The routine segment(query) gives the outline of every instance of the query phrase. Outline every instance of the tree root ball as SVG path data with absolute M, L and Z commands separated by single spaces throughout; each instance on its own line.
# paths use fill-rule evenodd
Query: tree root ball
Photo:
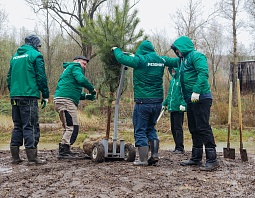
M 92 139 L 94 140 L 90 139 L 88 139 L 84 141 L 83 144 L 83 149 L 85 154 L 89 156 L 91 156 L 92 151 L 92 147 L 94 143 L 99 142 L 103 139 L 96 139 L 98 140 Z M 113 152 L 113 144 L 112 140 L 109 140 L 108 143 L 108 152 L 111 153 Z M 120 146 L 119 142 L 117 142 L 116 147 L 116 152 L 119 153 L 120 151 Z

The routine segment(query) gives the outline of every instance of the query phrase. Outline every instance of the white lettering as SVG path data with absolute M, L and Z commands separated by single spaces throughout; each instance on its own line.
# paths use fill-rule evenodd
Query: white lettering
M 24 58 L 28 57 L 28 54 L 26 54 L 22 55 L 13 57 L 14 61 L 16 59 Z
M 148 66 L 153 66 L 164 67 L 164 63 L 148 63 Z

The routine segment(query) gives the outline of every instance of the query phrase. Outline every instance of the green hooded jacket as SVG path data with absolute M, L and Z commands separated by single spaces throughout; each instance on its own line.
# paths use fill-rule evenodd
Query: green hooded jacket
M 122 64 L 133 68 L 133 76 L 134 96 L 135 100 L 140 99 L 144 101 L 147 99 L 159 99 L 161 103 L 163 100 L 163 77 L 165 65 L 164 63 L 164 59 L 157 55 L 151 42 L 145 39 L 139 46 L 135 54 L 136 55 L 126 55 L 118 48 L 114 49 L 114 54 L 117 61 Z
M 43 55 L 32 46 L 26 44 L 19 47 L 17 51 L 14 55 L 10 60 L 10 67 L 9 71 L 7 75 L 7 80 L 8 88 L 10 92 L 10 98 L 21 97 L 33 97 L 40 98 L 40 90 L 42 93 L 42 97 L 46 99 L 49 98 L 49 91 L 47 83 L 47 78 L 45 72 L 44 62 Z
M 187 105 L 183 97 L 180 81 L 179 69 L 178 68 L 174 68 L 175 74 L 174 72 L 173 74 L 171 69 L 169 69 L 171 76 L 172 74 L 172 79 L 171 79 L 168 91 L 168 94 L 162 105 L 163 106 L 167 106 L 169 112 L 177 112 L 175 111 L 183 112 L 181 111 L 180 110 L 180 105 L 184 106 L 186 110 L 186 107 Z
M 182 87 L 182 91 L 186 102 L 190 102 L 191 96 L 193 92 L 200 94 L 200 99 L 204 97 L 211 98 L 211 92 L 209 82 L 208 83 L 209 73 L 208 66 L 206 56 L 200 52 L 199 52 L 194 49 L 194 45 L 190 38 L 186 36 L 181 36 L 173 43 L 172 47 L 179 50 L 182 54 L 183 58 L 174 58 L 164 57 L 167 66 L 170 66 L 170 68 L 177 67 L 180 65 L 180 80 Z M 176 54 L 176 49 L 175 52 Z
M 82 87 L 86 88 L 91 93 L 94 89 L 93 85 L 87 80 L 84 74 L 84 72 L 79 62 L 64 62 L 63 65 L 64 70 L 59 79 L 58 82 L 55 94 L 54 93 L 54 98 L 66 98 L 72 100 L 75 104 L 77 107 L 82 94 Z

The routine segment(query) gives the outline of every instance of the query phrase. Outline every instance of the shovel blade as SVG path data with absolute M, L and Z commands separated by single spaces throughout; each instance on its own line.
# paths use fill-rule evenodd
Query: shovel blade
M 245 162 L 246 161 L 248 161 L 247 153 L 246 149 L 240 149 L 241 160 Z
M 231 148 L 223 148 L 223 150 L 224 158 L 235 159 L 235 149 Z

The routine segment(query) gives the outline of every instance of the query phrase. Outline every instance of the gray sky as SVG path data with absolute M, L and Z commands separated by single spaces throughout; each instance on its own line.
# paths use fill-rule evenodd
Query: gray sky
M 135 8 L 139 10 L 138 16 L 141 20 L 140 27 L 144 29 L 147 34 L 151 32 L 152 33 L 156 33 L 160 32 L 169 38 L 175 39 L 176 36 L 174 31 L 173 24 L 170 24 L 170 18 L 169 13 L 175 13 L 177 9 L 184 5 L 187 0 L 179 0 L 175 1 L 165 0 L 140 0 L 139 4 Z M 9 27 L 15 26 L 18 29 L 24 26 L 27 29 L 33 31 L 36 23 L 37 19 L 35 15 L 23 0 L 0 0 L 0 4 L 5 10 L 8 14 L 9 23 Z M 248 32 L 242 32 L 238 37 L 238 41 L 244 43 L 247 48 L 251 39 Z M 205 10 L 212 10 L 214 3 L 218 0 L 202 0 Z M 132 2 L 132 0 L 129 1 Z

